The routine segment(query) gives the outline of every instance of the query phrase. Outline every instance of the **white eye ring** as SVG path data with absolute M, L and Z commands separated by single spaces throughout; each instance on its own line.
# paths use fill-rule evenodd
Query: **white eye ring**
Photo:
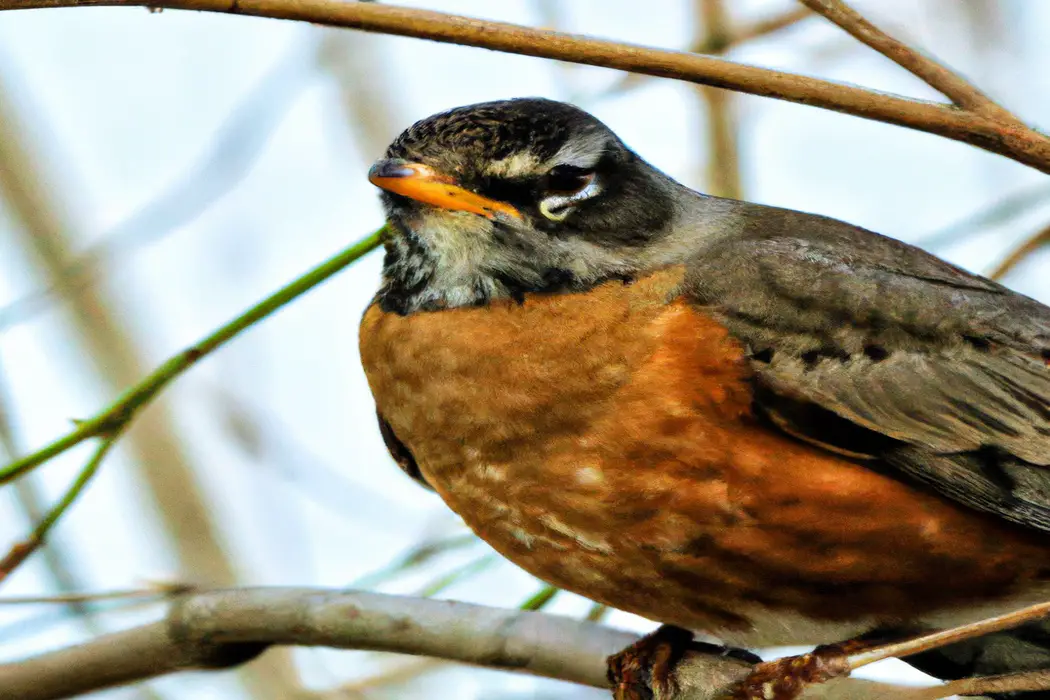
M 587 184 L 576 192 L 552 194 L 539 202 L 539 211 L 548 219 L 557 222 L 563 221 L 573 211 L 575 204 L 595 196 L 600 193 L 601 187 L 597 177 L 592 174 Z

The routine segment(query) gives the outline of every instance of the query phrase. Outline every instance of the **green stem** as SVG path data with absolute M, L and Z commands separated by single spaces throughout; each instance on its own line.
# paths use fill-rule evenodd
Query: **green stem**
M 104 437 L 89 461 L 81 471 L 73 483 L 59 501 L 53 506 L 36 527 L 31 537 L 40 543 L 44 542 L 49 532 L 56 522 L 68 509 L 95 475 L 104 459 L 116 442 L 120 434 L 118 431 Z
M 610 608 L 604 604 L 595 603 L 588 612 L 585 619 L 592 622 L 599 622 L 610 612 Z
M 63 496 L 47 513 L 28 537 L 24 540 L 15 544 L 0 562 L 0 581 L 2 581 L 44 543 L 51 529 L 76 500 L 97 472 L 102 462 L 119 437 L 121 431 L 117 430 L 104 436 L 91 458 Z
M 536 611 L 543 609 L 561 590 L 551 585 L 546 585 L 525 601 L 519 606 L 519 610 Z
M 461 534 L 457 534 L 438 541 L 427 541 L 416 546 L 406 554 L 394 562 L 375 571 L 366 574 L 353 581 L 348 587 L 354 589 L 372 589 L 392 579 L 401 574 L 409 572 L 429 563 L 439 556 L 449 552 L 479 543 L 481 541 L 472 533 L 468 532 Z
M 488 554 L 466 563 L 456 568 L 433 581 L 419 591 L 418 596 L 429 598 L 438 594 L 454 584 L 486 569 L 498 563 L 500 559 L 493 554 Z
M 153 399 L 163 388 L 205 356 L 216 350 L 248 328 L 267 317 L 328 279 L 378 246 L 382 233 L 382 228 L 344 250 L 261 301 L 193 345 L 170 358 L 100 413 L 78 424 L 75 429 L 42 448 L 13 462 L 0 470 L 0 484 L 5 483 L 81 443 L 96 436 L 119 432 L 130 422 L 136 413 Z

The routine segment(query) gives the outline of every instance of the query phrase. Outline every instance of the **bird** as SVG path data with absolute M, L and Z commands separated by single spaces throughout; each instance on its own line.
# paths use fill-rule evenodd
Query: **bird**
M 897 240 L 826 216 L 706 195 L 688 188 L 648 163 L 596 117 L 573 105 L 541 98 L 517 98 L 458 107 L 420 120 L 401 133 L 369 171 L 386 214 L 382 280 L 360 323 L 360 354 L 385 444 L 401 469 L 432 490 L 498 553 L 544 582 L 679 630 L 702 631 L 733 647 L 824 645 L 947 629 L 1050 598 L 1050 307 Z M 1050 667 L 1050 624 L 1037 622 L 909 656 L 905 661 L 943 680 Z

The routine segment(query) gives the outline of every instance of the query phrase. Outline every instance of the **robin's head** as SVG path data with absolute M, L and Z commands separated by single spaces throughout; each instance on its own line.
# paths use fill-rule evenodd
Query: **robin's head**
M 420 120 L 400 135 L 369 171 L 369 180 L 381 189 L 389 224 L 382 301 L 386 309 L 401 312 L 482 304 L 497 298 L 520 298 L 524 293 L 582 289 L 613 277 L 626 278 L 653 264 L 654 251 L 673 228 L 677 199 L 690 192 L 643 161 L 592 115 L 570 105 L 544 99 L 516 99 L 461 107 Z

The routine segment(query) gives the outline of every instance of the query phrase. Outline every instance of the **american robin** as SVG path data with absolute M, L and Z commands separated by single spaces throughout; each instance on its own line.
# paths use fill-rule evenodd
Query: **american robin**
M 940 629 L 1050 598 L 1050 308 L 906 244 L 831 218 L 704 195 L 687 188 L 645 162 L 597 119 L 574 106 L 542 99 L 515 99 L 457 108 L 422 120 L 403 132 L 370 171 L 388 216 L 382 286 L 361 322 L 360 349 L 385 440 L 400 466 L 433 489 L 496 551 L 542 580 L 619 609 L 746 647 L 832 643 L 874 634 Z M 907 661 L 944 679 L 1050 666 L 1050 625 L 1035 624 L 911 657 Z

